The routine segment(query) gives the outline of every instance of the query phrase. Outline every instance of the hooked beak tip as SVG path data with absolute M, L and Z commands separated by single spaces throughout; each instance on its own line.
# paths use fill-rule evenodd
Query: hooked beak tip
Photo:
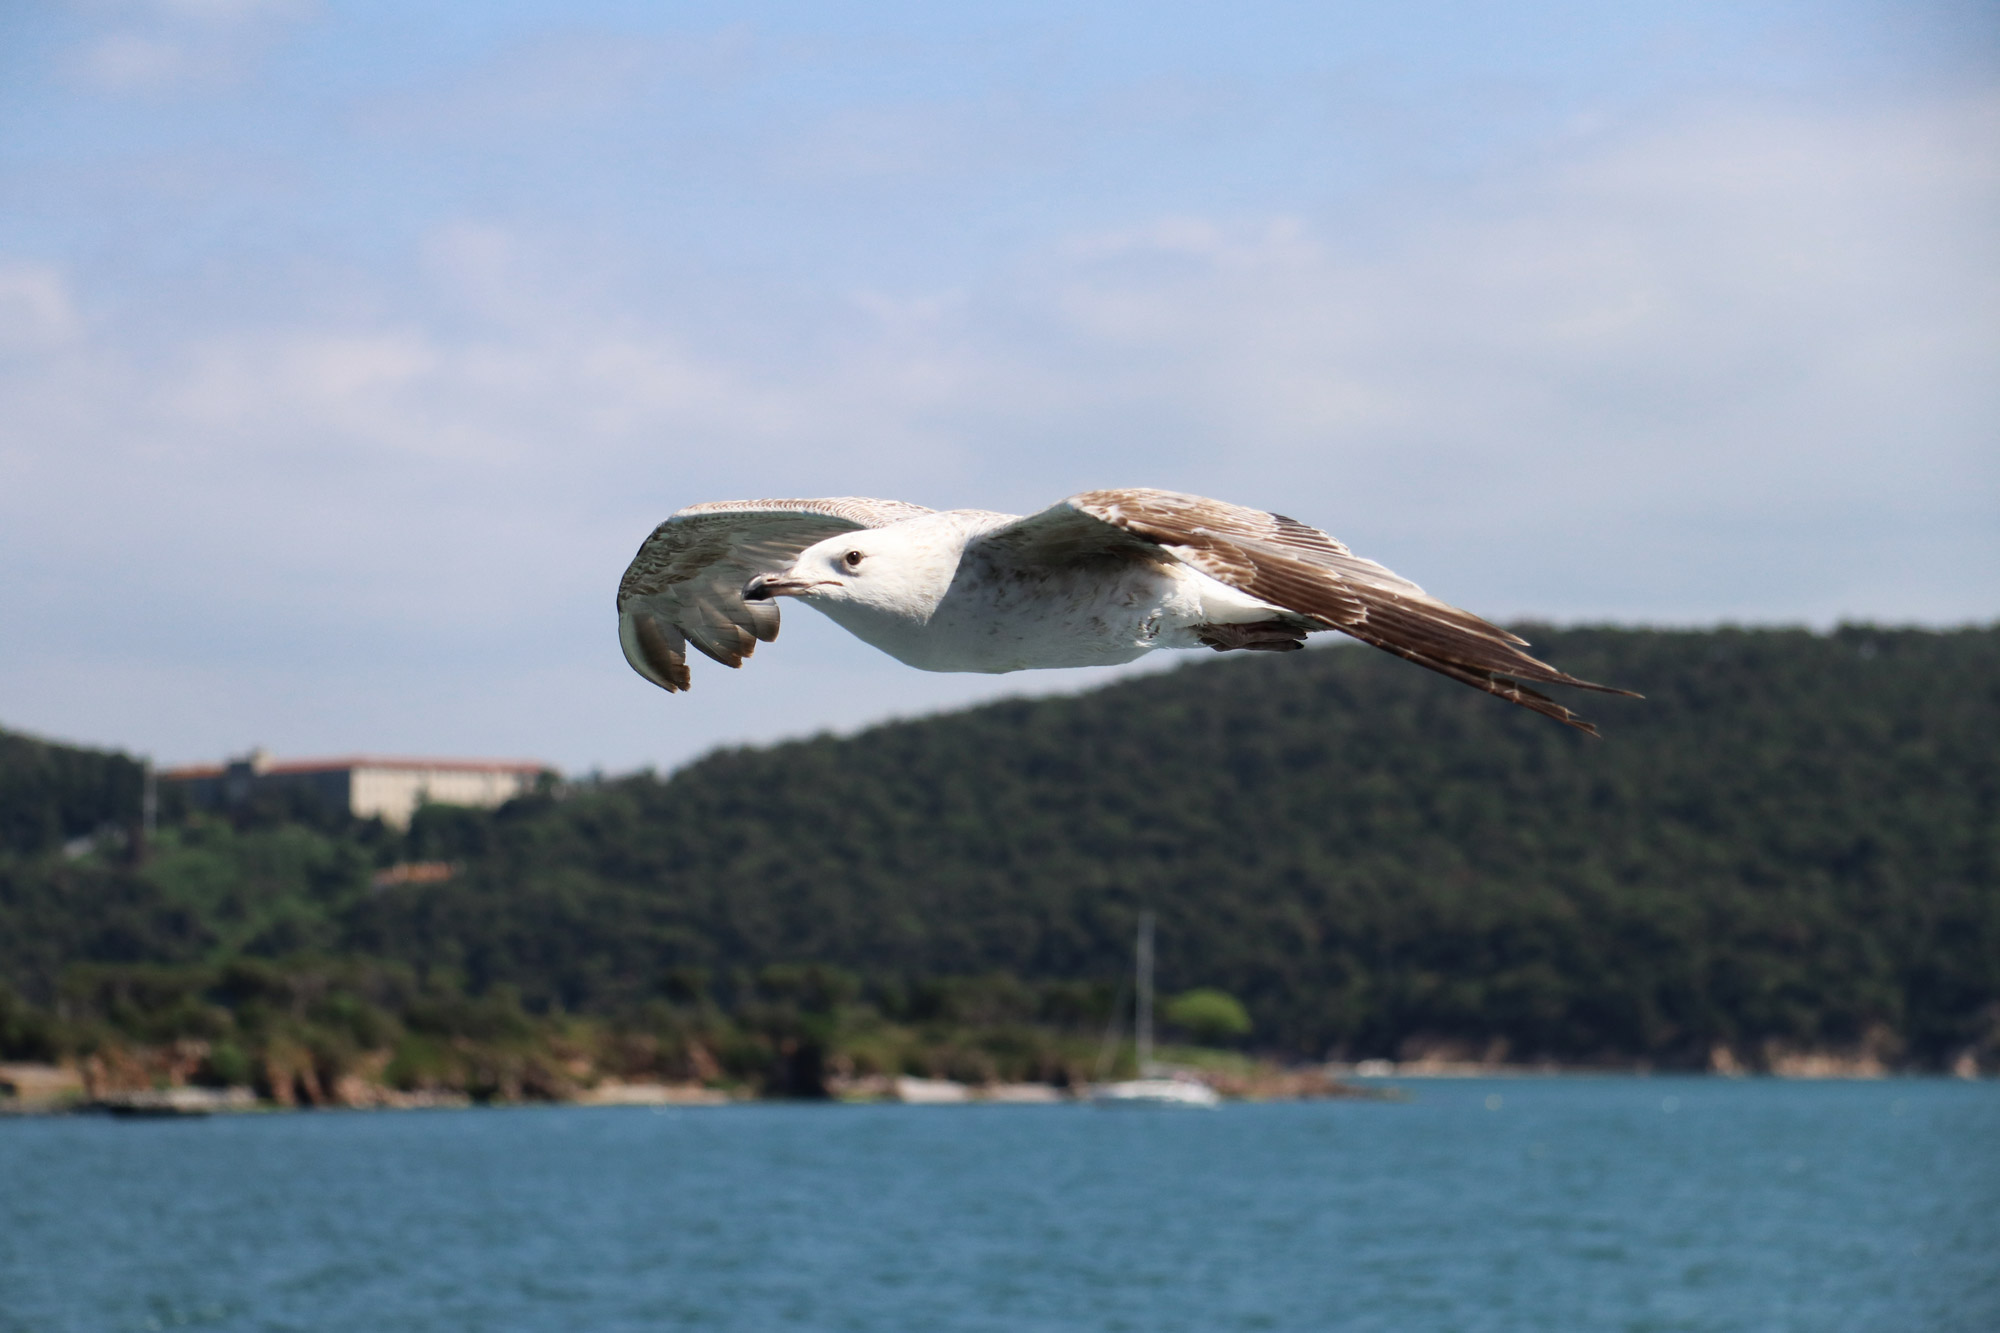
M 804 593 L 826 581 L 809 581 L 774 574 L 753 576 L 744 586 L 742 594 L 746 601 L 763 601 L 779 596 L 796 596 Z

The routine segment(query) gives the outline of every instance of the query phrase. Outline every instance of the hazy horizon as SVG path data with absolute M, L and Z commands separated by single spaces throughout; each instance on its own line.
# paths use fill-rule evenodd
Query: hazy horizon
M 1192 652 L 1164 652 L 1122 668 L 1018 672 L 992 680 L 1019 683 L 1020 688 L 982 691 L 963 701 L 884 713 L 844 725 L 828 725 L 806 731 L 747 740 L 726 740 L 663 764 L 649 760 L 617 769 L 599 765 L 575 769 L 551 762 L 550 766 L 566 778 L 598 777 L 613 778 L 645 771 L 671 773 L 721 750 L 742 746 L 766 746 L 823 735 L 847 738 L 878 726 L 924 719 L 1012 699 L 1084 694 L 1138 676 L 1245 657 Z M 1949 624 L 1850 620 L 1824 625 L 1795 622 L 1716 622 L 1708 624 L 1622 623 L 1607 620 L 1568 622 L 1509 621 L 1516 630 L 1538 624 L 1553 630 L 1590 629 L 1679 632 L 1803 630 L 1822 637 L 1846 629 L 1914 630 L 1939 633 L 2000 627 L 2000 619 Z M 162 760 L 116 742 L 89 742 L 66 736 L 27 733 L 40 740 L 118 750 L 152 759 L 160 769 L 222 763 L 264 748 L 276 762 L 352 757 L 399 758 L 541 759 L 535 755 L 490 751 L 435 754 L 386 745 L 356 746 L 342 751 L 282 752 L 254 740 L 209 754 Z M 1350 650 L 1379 651 L 1346 636 L 1331 632 L 1308 641 L 1306 651 Z M 1586 697 L 1563 690 L 1564 702 L 1587 702 Z M 1036 678 L 1061 678 L 1057 684 L 1037 688 Z M 21 731 L 0 717 L 0 730 Z

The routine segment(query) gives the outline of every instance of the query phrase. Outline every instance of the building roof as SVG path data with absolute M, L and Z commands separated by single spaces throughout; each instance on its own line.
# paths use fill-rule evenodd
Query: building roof
M 508 759 L 467 759 L 357 755 L 331 758 L 268 762 L 253 770 L 260 776 L 342 772 L 360 769 L 437 772 L 506 772 L 520 774 L 535 774 L 555 770 L 552 765 L 539 761 Z M 163 769 L 161 776 L 170 779 L 187 780 L 223 777 L 229 765 L 204 764 Z

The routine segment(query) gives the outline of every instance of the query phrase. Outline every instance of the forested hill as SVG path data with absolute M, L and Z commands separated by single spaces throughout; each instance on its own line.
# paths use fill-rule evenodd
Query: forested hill
M 0 730 L 0 853 L 36 854 L 111 827 L 128 824 L 138 817 L 143 775 L 142 765 L 128 756 L 61 745 Z
M 1514 1057 L 1633 1058 L 1700 1064 L 1714 1044 L 1855 1045 L 1928 1063 L 2000 1037 L 2000 630 L 1654 631 L 1527 628 L 1538 653 L 1577 675 L 1643 691 L 1644 701 L 1581 695 L 1574 702 L 1604 730 L 1599 742 L 1360 646 L 1210 660 L 1073 697 L 1010 702 L 834 738 L 715 754 L 669 777 L 633 776 L 523 800 L 493 814 L 430 808 L 405 840 L 362 827 L 343 833 L 195 824 L 165 835 L 152 868 L 69 874 L 59 891 L 19 873 L 0 899 L 0 965 L 28 995 L 49 995 L 59 968 L 87 958 L 198 963 L 237 953 L 366 955 L 461 979 L 474 993 L 509 984 L 534 1007 L 625 1012 L 705 971 L 724 989 L 769 963 L 832 963 L 869 981 L 1005 973 L 1031 980 L 1117 978 L 1126 965 L 1137 912 L 1157 911 L 1162 988 L 1220 987 L 1248 1004 L 1258 1044 L 1304 1053 L 1392 1054 L 1411 1041 L 1506 1042 Z M 462 862 L 454 881 L 368 890 L 369 868 L 399 858 Z M 698 695 L 634 700 L 635 723 L 703 703 Z
M 352 921 L 351 945 L 415 960 L 453 959 L 469 972 L 577 1007 L 606 1003 L 680 965 L 823 960 L 867 973 L 1110 976 L 1123 966 L 1139 909 L 1157 911 L 1164 986 L 1217 985 L 1245 999 L 1264 1038 L 1303 1051 L 1387 1052 L 1412 1036 L 1505 1037 L 1517 1054 L 1641 1053 L 1693 1060 L 1717 1040 L 1853 1041 L 1877 1024 L 1932 1055 L 1965 1040 L 2000 994 L 2000 632 L 1526 630 L 1541 652 L 1575 674 L 1643 691 L 1645 701 L 1583 696 L 1606 738 L 1598 742 L 1361 647 L 1208 662 L 1075 697 L 1010 702 L 833 739 L 717 754 L 664 780 L 639 776 L 502 818 L 430 821 L 426 854 L 465 857 L 475 869 L 456 885 L 384 895 Z

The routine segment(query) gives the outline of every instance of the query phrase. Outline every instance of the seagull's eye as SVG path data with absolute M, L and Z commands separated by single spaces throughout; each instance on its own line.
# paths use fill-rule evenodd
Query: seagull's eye
M 852 570 L 857 569 L 863 560 L 863 553 L 857 550 L 849 550 L 844 557 L 844 563 L 847 569 Z

